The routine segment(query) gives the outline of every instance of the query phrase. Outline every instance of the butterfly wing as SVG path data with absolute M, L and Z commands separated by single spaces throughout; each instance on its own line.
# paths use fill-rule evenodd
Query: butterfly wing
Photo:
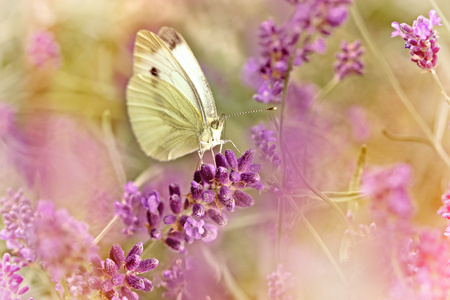
M 196 107 L 176 88 L 156 75 L 141 73 L 133 76 L 130 81 L 127 88 L 127 104 L 129 117 L 131 122 L 132 128 L 143 151 L 148 155 L 158 160 L 163 161 L 172 160 L 199 149 L 199 136 L 203 127 L 203 119 Z
M 158 35 L 166 44 L 171 51 L 173 55 L 180 64 L 192 82 L 195 87 L 199 97 L 200 105 L 203 109 L 207 118 L 217 119 L 217 112 L 214 99 L 209 85 L 197 60 L 186 42 L 178 32 L 171 28 L 167 27 L 162 27 L 159 32 Z
M 165 81 L 178 89 L 191 103 L 200 113 L 203 119 L 204 124 L 207 125 L 210 110 L 206 110 L 200 95 L 211 93 L 200 67 L 197 68 L 200 75 L 193 73 L 189 74 L 185 71 L 193 69 L 189 65 L 198 66 L 198 63 L 187 45 L 180 35 L 172 30 L 171 32 L 176 34 L 170 37 L 168 33 L 163 34 L 164 40 L 159 36 L 146 30 L 140 30 L 137 35 L 134 51 L 134 74 L 156 74 L 161 80 Z M 183 49 L 187 48 L 188 51 L 177 57 L 174 56 L 173 49 L 181 47 Z M 195 84 L 199 75 L 206 82 L 207 92 L 203 91 L 204 87 Z M 215 105 L 211 94 L 210 99 L 205 102 L 211 101 L 215 113 Z M 183 67 L 179 59 L 184 63 Z

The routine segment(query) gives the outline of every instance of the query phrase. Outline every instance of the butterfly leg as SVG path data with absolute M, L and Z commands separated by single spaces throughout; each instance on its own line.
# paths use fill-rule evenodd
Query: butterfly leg
M 210 150 L 211 151 L 212 157 L 214 164 L 215 168 L 216 167 L 215 156 L 214 151 L 212 146 Z
M 243 155 L 241 152 L 231 140 L 224 140 L 222 144 L 221 145 L 222 148 L 222 145 L 228 142 L 232 144 L 235 149 L 241 154 L 239 155 Z
M 199 168 L 203 163 L 203 159 L 204 151 L 202 146 L 204 146 L 202 145 L 207 143 L 200 141 L 199 144 L 199 151 L 198 149 L 199 161 L 197 167 L 198 170 Z

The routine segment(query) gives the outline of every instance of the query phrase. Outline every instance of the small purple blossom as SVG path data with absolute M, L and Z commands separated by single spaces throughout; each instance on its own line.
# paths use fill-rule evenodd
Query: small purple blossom
M 146 278 L 138 276 L 139 274 L 146 273 L 156 268 L 160 262 L 157 259 L 153 258 L 143 260 L 141 257 L 143 250 L 143 243 L 140 242 L 133 246 L 126 257 L 122 248 L 118 244 L 114 244 L 110 251 L 109 258 L 102 262 L 98 257 L 93 257 L 94 272 L 97 276 L 90 279 L 91 288 L 99 291 L 101 295 L 107 299 L 113 299 L 127 297 L 127 299 L 139 299 L 138 293 L 132 292 L 130 288 L 150 293 L 153 289 L 153 283 Z
M 171 268 L 163 271 L 161 276 L 156 283 L 156 286 L 162 286 L 167 290 L 163 293 L 163 297 L 168 298 L 176 298 L 181 293 L 183 289 L 186 284 L 184 276 L 184 272 L 186 269 L 186 263 L 181 259 L 177 259 Z
M 421 15 L 414 21 L 412 26 L 410 26 L 405 23 L 392 22 L 391 26 L 395 29 L 392 33 L 391 37 L 399 36 L 405 40 L 405 48 L 410 49 L 411 60 L 417 64 L 420 68 L 430 71 L 434 70 L 437 64 L 437 54 L 440 48 L 440 47 L 437 43 L 438 34 L 434 27 L 435 26 L 441 26 L 441 18 L 437 16 L 436 10 L 432 9 L 429 13 L 429 19 Z
M 15 194 L 11 189 L 8 191 L 8 195 L 0 200 L 2 218 L 5 226 L 5 228 L 0 231 L 0 238 L 6 241 L 6 247 L 18 253 L 18 256 L 23 260 L 23 264 L 26 264 L 35 260 L 35 251 L 30 248 L 26 240 L 29 235 L 29 232 L 32 228 L 35 217 L 35 213 L 31 205 L 30 200 L 24 197 L 22 190 L 18 190 Z
M 133 182 L 130 182 L 124 186 L 124 191 L 123 202 L 114 202 L 114 209 L 115 215 L 119 216 L 122 220 L 125 226 L 123 231 L 126 235 L 130 235 L 135 233 L 145 228 L 144 226 L 147 220 L 147 210 L 143 208 L 142 200 L 144 195 L 139 191 L 137 186 L 135 186 Z
M 273 136 L 273 131 L 266 129 L 265 125 L 262 122 L 261 124 L 253 127 L 251 131 L 251 137 L 256 146 L 260 149 L 259 156 L 260 154 L 260 158 L 266 161 L 271 161 L 275 168 L 281 164 L 281 160 L 276 148 L 276 144 L 275 143 L 277 139 Z
M 17 273 L 21 268 L 13 262 L 9 253 L 4 253 L 2 259 L 0 266 L 0 299 L 18 300 L 22 298 L 18 296 L 20 296 L 27 292 L 29 288 L 27 286 L 19 287 L 23 281 L 23 279 L 21 275 Z
M 36 32 L 32 35 L 29 43 L 27 52 L 31 63 L 37 67 L 41 67 L 47 64 L 53 66 L 51 67 L 58 68 L 61 64 L 61 60 L 60 47 L 54 36 L 52 32 L 42 30 Z
M 254 99 L 262 103 L 275 102 L 280 102 L 285 79 L 293 66 L 299 66 L 308 61 L 313 53 L 324 53 L 327 48 L 323 36 L 331 35 L 332 29 L 339 26 L 346 20 L 348 13 L 346 7 L 350 4 L 350 0 L 323 0 L 321 1 L 309 1 L 295 2 L 294 11 L 290 19 L 280 25 L 276 25 L 274 21 L 270 19 L 261 23 L 258 32 L 258 41 L 260 49 L 258 57 L 250 58 L 244 67 L 242 73 L 242 79 L 244 83 L 257 90 Z
M 191 218 L 187 218 L 187 220 L 184 225 L 184 229 L 185 229 L 187 235 L 194 238 L 195 239 L 200 239 L 205 231 L 203 227 L 206 223 L 202 220 L 196 221 L 195 219 Z
M 358 40 L 350 44 L 343 40 L 340 47 L 341 52 L 337 53 L 336 56 L 337 60 L 334 65 L 335 73 L 339 81 L 346 77 L 352 74 L 362 75 L 363 73 L 364 65 L 361 59 L 361 57 L 365 50 L 361 45 L 363 44 Z
M 141 198 L 141 203 L 147 214 L 148 225 L 150 230 L 158 227 L 162 219 L 164 208 L 164 204 L 160 198 L 159 194 L 156 190 L 151 193 L 147 193 L 146 197 Z
M 283 265 L 279 264 L 276 272 L 274 272 L 270 275 L 267 276 L 269 290 L 268 295 L 270 299 L 283 300 L 289 300 L 294 299 L 293 294 L 292 296 L 292 291 L 294 287 L 294 281 L 291 273 L 284 271 Z

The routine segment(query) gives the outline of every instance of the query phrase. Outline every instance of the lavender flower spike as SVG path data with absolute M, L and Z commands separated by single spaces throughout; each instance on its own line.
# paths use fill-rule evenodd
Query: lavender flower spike
M 441 26 L 441 20 L 437 15 L 436 11 L 432 9 L 429 13 L 429 19 L 423 16 L 420 16 L 414 21 L 412 26 L 410 26 L 405 23 L 392 22 L 391 26 L 395 29 L 392 33 L 391 37 L 399 36 L 403 38 L 405 42 L 405 48 L 410 49 L 411 61 L 415 62 L 422 69 L 430 71 L 434 70 L 437 64 L 437 54 L 440 48 L 440 47 L 437 43 L 438 33 L 433 27 L 437 25 Z
M 95 266 L 97 277 L 92 280 L 96 284 L 91 284 L 92 288 L 99 290 L 100 294 L 107 299 L 111 299 L 113 295 L 122 300 L 124 296 L 128 299 L 139 299 L 139 297 L 135 292 L 131 291 L 129 287 L 146 292 L 153 291 L 153 285 L 151 281 L 138 275 L 152 270 L 158 266 L 159 262 L 157 259 L 153 258 L 142 260 L 141 257 L 143 250 L 143 243 L 139 242 L 131 249 L 126 257 L 120 245 L 114 244 L 110 251 L 110 257 L 103 262 L 99 260 L 92 262 Z
M 1 273 L 0 282 L 0 299 L 4 299 L 19 300 L 20 298 L 19 296 L 27 292 L 29 288 L 25 286 L 21 288 L 19 287 L 23 280 L 23 278 L 19 274 L 15 273 L 20 270 L 20 267 L 15 264 L 11 261 L 11 257 L 9 253 L 4 253 L 2 261 L 0 265 L 0 275 Z
M 14 193 L 12 190 L 8 190 L 8 196 L 0 200 L 0 204 L 1 208 L 0 213 L 4 222 L 5 228 L 0 231 L 0 239 L 6 240 L 6 247 L 17 252 L 25 264 L 35 260 L 35 251 L 30 248 L 25 241 L 26 232 L 32 228 L 35 216 L 35 212 L 31 207 L 30 201 L 23 196 L 22 189 Z
M 361 45 L 361 41 L 358 40 L 350 44 L 343 40 L 340 47 L 341 52 L 336 55 L 337 60 L 334 65 L 334 69 L 338 80 L 342 80 L 344 78 L 352 74 L 363 75 L 364 64 L 361 60 L 361 57 L 365 50 Z

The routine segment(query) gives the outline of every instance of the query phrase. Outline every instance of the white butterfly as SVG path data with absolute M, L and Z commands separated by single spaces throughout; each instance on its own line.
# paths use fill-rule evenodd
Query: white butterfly
M 201 159 L 205 151 L 229 141 L 221 140 L 221 134 L 225 123 L 226 115 L 218 117 L 213 96 L 208 83 L 198 63 L 189 47 L 181 35 L 172 28 L 163 27 L 157 35 L 144 29 L 137 33 L 134 51 L 134 64 L 133 75 L 127 86 L 127 106 L 132 128 L 142 149 L 146 154 L 159 161 L 167 161 L 175 159 L 197 150 Z

